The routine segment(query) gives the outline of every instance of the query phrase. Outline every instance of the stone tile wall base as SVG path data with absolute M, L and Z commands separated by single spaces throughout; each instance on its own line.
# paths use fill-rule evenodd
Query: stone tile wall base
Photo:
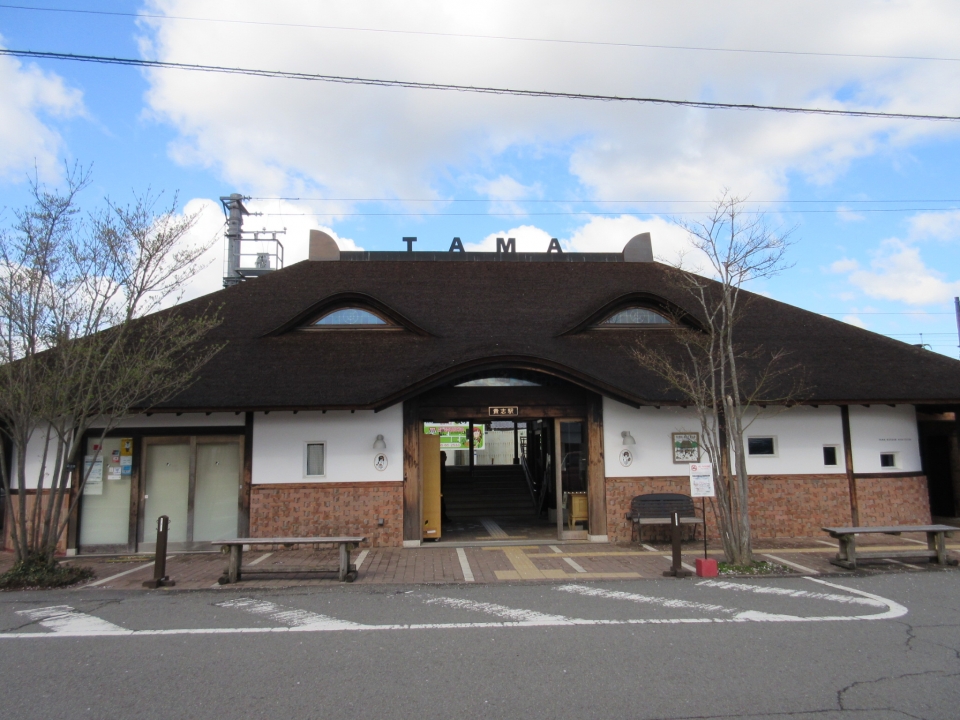
M 250 516 L 250 537 L 366 536 L 364 547 L 402 547 L 403 519 L 402 485 L 340 486 L 327 486 L 319 483 L 315 485 L 283 486 L 257 485 L 252 486 Z M 378 518 L 384 518 L 383 526 L 378 525 Z
M 849 525 L 851 520 L 848 482 L 845 475 L 751 476 L 749 484 L 749 505 L 753 539 L 769 539 L 783 537 L 805 537 L 821 535 L 821 527 Z M 857 480 L 860 521 L 862 525 L 923 524 L 931 522 L 926 476 L 919 475 L 910 477 L 869 478 Z M 637 495 L 652 493 L 679 493 L 689 495 L 689 481 L 685 476 L 637 478 L 607 478 L 606 485 L 608 535 L 611 542 L 624 543 L 631 541 L 632 523 L 625 518 L 632 498 Z M 707 526 L 709 539 L 718 539 L 718 523 L 709 498 L 707 504 Z M 666 538 L 666 532 L 648 527 L 644 529 L 644 538 Z M 700 501 L 695 499 L 697 517 L 701 516 Z

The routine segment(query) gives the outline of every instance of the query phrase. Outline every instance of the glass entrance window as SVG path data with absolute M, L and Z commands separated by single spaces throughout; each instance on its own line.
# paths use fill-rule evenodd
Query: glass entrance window
M 106 438 L 101 442 L 99 438 L 87 440 L 85 461 L 81 468 L 84 473 L 89 469 L 88 477 L 81 500 L 80 524 L 78 541 L 81 548 L 96 545 L 116 545 L 127 546 L 129 541 L 131 488 L 132 477 L 128 466 L 121 466 L 121 438 Z
M 562 489 L 564 493 L 586 491 L 586 466 L 587 460 L 583 440 L 583 422 L 560 422 L 561 469 Z
M 236 537 L 239 531 L 242 446 L 239 438 L 149 438 L 145 440 L 145 478 L 143 502 L 143 544 L 156 543 L 158 517 L 165 514 L 170 520 L 168 542 L 186 547 Z

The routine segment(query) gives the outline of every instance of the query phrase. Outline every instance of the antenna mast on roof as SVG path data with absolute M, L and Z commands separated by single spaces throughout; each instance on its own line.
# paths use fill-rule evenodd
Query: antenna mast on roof
M 245 279 L 262 275 L 283 267 L 283 245 L 276 237 L 286 233 L 286 228 L 279 230 L 244 231 L 242 218 L 246 215 L 258 216 L 262 213 L 250 213 L 242 203 L 246 198 L 240 194 L 234 193 L 220 198 L 227 219 L 225 233 L 225 257 L 223 283 L 225 288 L 237 284 Z M 243 243 L 256 243 L 253 252 L 243 252 Z M 254 257 L 253 266 L 245 266 L 243 259 Z

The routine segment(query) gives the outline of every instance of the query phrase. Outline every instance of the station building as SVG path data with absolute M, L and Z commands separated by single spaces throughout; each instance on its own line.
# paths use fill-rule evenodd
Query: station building
M 65 542 L 69 553 L 152 550 L 158 515 L 169 515 L 171 548 L 207 549 L 210 541 L 234 537 L 364 535 L 372 546 L 414 546 L 431 542 L 502 540 L 629 542 L 633 531 L 625 516 L 633 496 L 656 492 L 689 493 L 688 463 L 701 459 L 697 413 L 632 356 L 638 340 L 669 345 L 676 316 L 697 317 L 697 309 L 670 267 L 654 262 L 648 234 L 636 237 L 619 253 L 564 253 L 555 242 L 542 253 L 514 253 L 506 242 L 497 253 L 452 252 L 341 252 L 331 238 L 314 230 L 309 260 L 240 283 L 182 306 L 186 310 L 220 306 L 223 321 L 209 339 L 226 345 L 182 394 L 124 421 L 96 453 L 99 432 L 87 438 L 87 456 L 99 455 Z M 960 459 L 957 444 L 960 362 L 766 297 L 751 295 L 737 335 L 745 345 L 785 350 L 804 374 L 805 391 L 789 408 L 760 413 L 747 430 L 751 520 L 756 538 L 815 536 L 822 526 L 849 524 L 855 512 L 863 525 L 919 523 L 960 516 Z

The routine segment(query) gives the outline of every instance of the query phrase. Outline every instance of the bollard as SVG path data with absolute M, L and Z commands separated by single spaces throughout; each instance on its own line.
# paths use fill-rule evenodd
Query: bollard
M 154 567 L 154 576 L 153 580 L 143 582 L 143 587 L 148 588 L 155 589 L 159 587 L 167 587 L 176 585 L 175 581 L 170 579 L 166 574 L 166 562 L 167 542 L 169 526 L 169 517 L 164 515 L 158 518 L 157 531 L 156 553 Z
M 672 564 L 671 568 L 663 573 L 664 576 L 683 577 L 691 576 L 691 572 L 683 568 L 681 562 L 681 528 L 679 514 L 678 512 L 674 512 L 671 518 L 672 550 Z

